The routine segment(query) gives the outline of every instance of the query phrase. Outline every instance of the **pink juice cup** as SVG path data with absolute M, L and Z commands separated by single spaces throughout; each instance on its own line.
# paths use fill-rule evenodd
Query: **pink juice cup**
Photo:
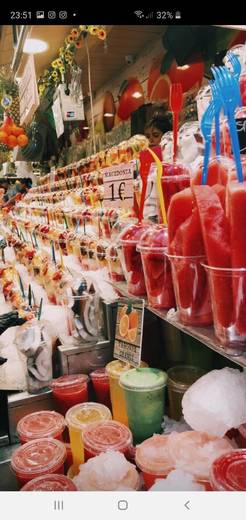
M 69 408 L 77 404 L 88 401 L 88 385 L 89 377 L 85 374 L 76 374 L 72 375 L 65 375 L 53 380 L 52 383 L 52 392 L 58 409 L 61 413 L 65 415 Z
M 11 460 L 11 467 L 15 474 L 20 486 L 21 487 L 31 480 L 39 476 L 49 474 L 64 474 L 64 464 L 66 457 L 66 448 L 64 444 L 56 439 L 48 438 L 43 439 L 37 439 L 28 442 L 18 448 L 14 453 Z
M 111 409 L 110 390 L 109 381 L 109 377 L 106 371 L 106 367 L 102 367 L 97 369 L 90 373 L 90 376 L 96 396 L 97 401 L 105 405 L 109 408 Z
M 103 421 L 91 423 L 85 430 L 83 436 L 85 455 L 85 461 L 103 452 L 110 451 L 118 451 L 127 456 L 129 450 L 133 441 L 132 434 L 128 427 L 116 421 L 108 420 L 110 421 Z
M 160 308 L 169 309 L 175 306 L 175 300 L 172 280 L 171 265 L 169 260 L 165 253 L 167 251 L 168 235 L 168 229 L 162 225 L 156 225 L 148 228 L 141 237 L 136 249 L 140 251 L 143 268 L 148 300 L 149 305 L 155 308 Z
M 20 420 L 17 425 L 17 431 L 21 444 L 23 444 L 27 442 L 35 439 L 51 437 L 62 441 L 62 436 L 66 426 L 64 417 L 60 414 L 54 411 L 39 411 L 27 415 Z
M 146 288 L 145 283 L 142 263 L 140 254 L 137 250 L 137 244 L 142 235 L 151 224 L 147 222 L 140 222 L 142 223 L 131 224 L 128 228 L 124 229 L 119 238 L 119 242 L 122 247 L 123 259 L 123 268 L 125 271 L 126 280 L 129 293 L 135 296 L 144 296 L 146 293 Z
M 25 484 L 21 491 L 30 491 L 49 492 L 54 491 L 58 492 L 71 491 L 78 491 L 75 485 L 71 479 L 64 475 L 58 474 L 51 474 L 49 475 L 44 475 L 36 478 Z

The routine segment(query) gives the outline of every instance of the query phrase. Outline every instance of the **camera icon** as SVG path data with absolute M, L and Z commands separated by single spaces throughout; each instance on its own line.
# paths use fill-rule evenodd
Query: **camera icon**
M 59 14 L 59 18 L 62 19 L 66 19 L 68 15 L 67 11 L 60 11 Z
M 56 12 L 54 11 L 49 11 L 48 14 L 48 18 L 51 19 L 55 19 L 56 17 Z

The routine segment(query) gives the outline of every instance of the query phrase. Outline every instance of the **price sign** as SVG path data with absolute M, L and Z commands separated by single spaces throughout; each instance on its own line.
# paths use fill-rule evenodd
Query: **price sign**
M 144 300 L 140 299 L 131 299 L 121 298 L 118 304 L 114 350 L 114 357 L 117 359 L 128 362 L 135 367 L 140 366 L 141 360 L 143 326 L 144 310 Z
M 134 163 L 130 163 L 112 166 L 103 170 L 104 176 L 104 206 L 117 207 L 122 206 L 132 208 L 134 195 L 133 187 L 134 167 Z
M 23 74 L 19 84 L 20 110 L 20 125 L 26 124 L 31 121 L 33 115 L 39 105 L 39 99 L 36 78 L 35 66 L 34 61 L 34 57 L 31 53 L 27 60 Z
M 240 150 L 240 154 L 246 154 L 246 118 L 237 118 L 236 121 L 237 131 L 239 142 Z

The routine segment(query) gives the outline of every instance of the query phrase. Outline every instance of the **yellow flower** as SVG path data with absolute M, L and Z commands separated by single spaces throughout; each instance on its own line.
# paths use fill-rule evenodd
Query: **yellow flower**
M 77 38 L 79 34 L 79 31 L 75 28 L 73 28 L 71 32 L 71 34 L 73 38 Z
M 100 29 L 97 34 L 98 38 L 102 40 L 105 40 L 106 38 L 106 31 L 104 29 Z
M 65 67 L 63 66 L 59 68 L 60 73 L 63 74 L 65 73 Z
M 71 33 L 67 38 L 67 43 L 72 43 L 74 40 L 74 38 Z
M 54 73 L 53 71 L 51 75 L 54 80 L 56 80 L 58 78 L 58 74 L 57 71 L 54 71 Z
M 52 67 L 55 68 L 57 68 L 58 67 L 57 60 L 54 60 L 52 63 Z
M 57 67 L 59 68 L 63 66 L 63 61 L 61 59 L 57 59 L 56 61 L 57 63 Z
M 96 26 L 89 26 L 89 33 L 94 36 L 96 36 L 98 33 L 98 27 Z
M 85 25 L 79 25 L 79 30 L 82 31 L 87 31 L 86 27 L 88 26 Z

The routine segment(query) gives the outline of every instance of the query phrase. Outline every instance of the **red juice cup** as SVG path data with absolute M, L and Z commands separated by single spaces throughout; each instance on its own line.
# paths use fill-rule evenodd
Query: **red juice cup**
M 97 401 L 105 405 L 109 408 L 111 409 L 110 390 L 109 381 L 109 377 L 106 371 L 106 367 L 102 367 L 97 369 L 90 373 L 90 376 L 96 396 Z
M 178 163 L 163 163 L 163 171 L 161 181 L 164 200 L 166 212 L 167 212 L 172 196 L 176 193 L 181 191 L 186 188 L 190 187 L 190 172 L 189 168 L 185 165 L 181 163 L 177 162 Z
M 32 413 L 27 415 L 20 420 L 17 425 L 17 433 L 21 443 L 22 444 L 35 439 L 51 437 L 62 441 L 63 432 L 66 426 L 64 417 L 60 414 L 54 411 L 47 411 L 46 410 Z
M 166 478 L 169 473 L 175 468 L 168 447 L 168 435 L 154 435 L 137 446 L 135 459 L 137 467 L 142 471 L 145 485 L 148 490 L 151 486 L 152 487 L 157 479 L 161 479 Z
M 162 225 L 151 226 L 151 227 L 145 231 L 140 240 L 136 249 L 140 251 L 144 274 L 148 300 L 149 305 L 155 308 L 160 308 L 169 309 L 175 306 L 175 300 L 172 280 L 171 265 L 169 260 L 165 253 L 167 251 L 168 235 L 168 229 Z
M 232 355 L 239 355 L 246 351 L 246 319 L 245 315 L 246 303 L 246 268 L 221 268 L 204 265 L 207 272 L 209 281 L 215 333 L 223 348 Z M 228 306 L 230 311 L 228 313 Z
M 171 262 L 173 282 L 177 308 L 179 312 L 180 321 L 185 325 L 200 326 L 207 326 L 212 324 L 213 322 L 210 297 L 206 271 L 201 263 L 205 261 L 205 256 L 185 256 L 167 255 Z
M 211 486 L 214 491 L 246 491 L 246 449 L 242 449 L 240 450 L 233 450 L 227 454 L 223 455 L 215 460 L 212 465 L 210 478 Z
M 28 442 L 18 448 L 14 453 L 11 460 L 11 466 L 21 487 L 31 480 L 39 476 L 49 474 L 64 474 L 64 464 L 66 457 L 66 448 L 64 444 L 56 439 L 45 438 L 43 439 L 37 439 Z
M 133 441 L 132 434 L 128 427 L 116 421 L 109 420 L 111 421 L 95 422 L 89 425 L 84 432 L 83 437 L 84 444 L 85 460 L 96 456 L 103 452 L 110 451 L 118 451 L 127 456 L 129 450 Z
M 84 374 L 78 374 L 76 375 L 68 375 L 62 376 L 52 381 L 52 388 L 53 396 L 55 400 L 57 407 L 62 414 L 65 415 L 69 408 L 77 404 L 89 401 L 88 400 L 88 385 L 89 377 Z
M 54 491 L 58 492 L 71 491 L 77 491 L 77 488 L 71 479 L 64 475 L 58 474 L 51 474 L 49 475 L 44 475 L 36 478 L 25 484 L 21 491 L 34 491 L 45 492 L 43 491 L 49 492 Z
M 125 271 L 126 280 L 129 293 L 135 296 L 144 296 L 146 293 L 146 289 L 142 264 L 141 257 L 140 253 L 137 251 L 136 247 L 142 235 L 151 224 L 146 222 L 142 222 L 140 223 L 132 224 L 124 230 L 121 234 L 119 238 L 119 242 L 122 247 L 123 259 L 123 267 Z

